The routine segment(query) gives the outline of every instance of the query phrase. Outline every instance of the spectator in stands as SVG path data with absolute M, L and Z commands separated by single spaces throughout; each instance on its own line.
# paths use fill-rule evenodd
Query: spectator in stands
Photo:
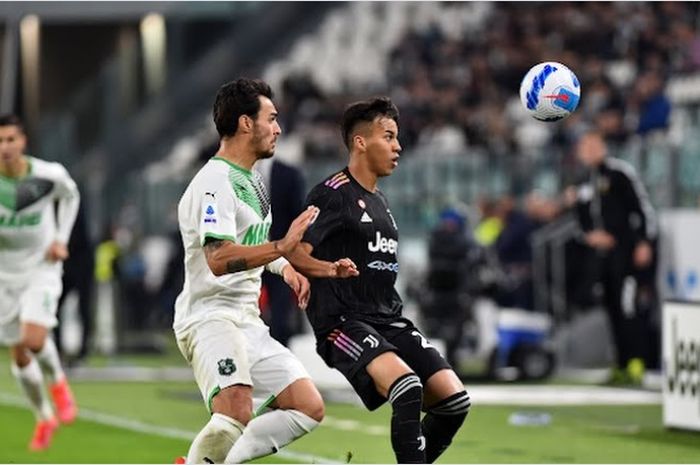
M 635 90 L 635 95 L 632 102 L 638 108 L 639 114 L 638 133 L 644 135 L 656 129 L 664 129 L 668 127 L 671 107 L 670 102 L 664 94 L 663 82 L 660 76 L 655 72 L 650 71 L 641 76 L 637 83 Z
M 521 308 L 530 310 L 534 308 L 534 301 L 532 282 L 532 252 L 530 240 L 536 225 L 528 216 L 516 207 L 514 197 L 507 195 L 501 198 L 498 203 L 499 216 L 503 222 L 503 228 L 494 245 L 499 262 L 503 266 L 503 270 L 510 279 L 511 285 L 500 294 L 497 300 L 500 306 Z

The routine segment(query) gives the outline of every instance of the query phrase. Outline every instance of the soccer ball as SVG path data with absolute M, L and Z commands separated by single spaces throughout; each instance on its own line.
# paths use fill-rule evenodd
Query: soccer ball
M 581 89 L 579 81 L 573 72 L 563 64 L 555 62 L 543 62 L 532 67 L 523 78 L 520 89 L 520 96 L 522 104 L 535 119 L 542 121 L 557 121 L 566 117 L 575 110 L 579 102 Z

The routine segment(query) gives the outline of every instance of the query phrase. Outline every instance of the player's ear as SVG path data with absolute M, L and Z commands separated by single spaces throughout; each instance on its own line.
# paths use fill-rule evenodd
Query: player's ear
M 252 130 L 254 123 L 253 119 L 249 116 L 244 114 L 239 117 L 238 123 L 238 127 L 245 133 L 248 133 L 252 131 Z
M 357 147 L 359 149 L 363 151 L 366 149 L 366 142 L 364 137 L 358 134 L 357 134 L 352 137 L 352 139 L 353 145 Z

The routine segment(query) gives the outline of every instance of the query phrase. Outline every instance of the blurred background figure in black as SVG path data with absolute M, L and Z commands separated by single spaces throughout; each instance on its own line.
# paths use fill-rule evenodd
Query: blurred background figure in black
M 455 356 L 464 332 L 464 324 L 470 316 L 471 298 L 468 292 L 468 284 L 470 251 L 477 246 L 468 232 L 466 216 L 455 208 L 447 208 L 440 213 L 439 221 L 430 234 L 428 249 L 428 268 L 425 289 L 415 289 L 414 293 L 419 298 L 426 335 L 443 339 L 446 344 L 446 358 L 453 367 L 458 362 Z
M 304 179 L 300 170 L 294 166 L 274 158 L 259 161 L 255 167 L 261 173 L 270 192 L 273 223 L 270 230 L 270 241 L 282 239 L 292 222 L 302 211 L 306 192 Z M 268 298 L 268 313 L 263 315 L 270 328 L 271 335 L 286 347 L 291 336 L 299 332 L 301 323 L 297 313 L 296 299 L 291 289 L 280 276 L 266 271 L 262 274 L 263 286 Z
M 67 296 L 73 292 L 77 293 L 77 315 L 80 320 L 81 333 L 79 349 L 73 358 L 65 355 L 63 335 L 61 330 L 64 318 L 59 315 L 58 324 L 54 330 L 54 336 L 57 348 L 62 356 L 67 359 L 68 365 L 84 360 L 90 351 L 93 328 L 93 309 L 92 311 L 94 280 L 95 248 L 89 233 L 85 202 L 81 203 L 68 245 L 69 257 L 64 263 L 63 284 L 63 291 L 59 299 L 58 308 L 59 314 L 65 312 L 64 306 Z
M 633 167 L 624 161 L 608 156 L 608 148 L 602 134 L 596 131 L 589 131 L 581 137 L 576 147 L 579 160 L 590 170 L 590 179 L 578 189 L 576 210 L 585 243 L 595 252 L 598 262 L 598 276 L 603 287 L 604 305 L 608 313 L 617 352 L 617 365 L 611 381 L 623 383 L 641 383 L 644 373 L 648 348 L 647 339 L 648 313 L 653 305 L 654 289 L 654 251 L 652 246 L 658 234 L 656 214 L 650 203 L 646 190 Z

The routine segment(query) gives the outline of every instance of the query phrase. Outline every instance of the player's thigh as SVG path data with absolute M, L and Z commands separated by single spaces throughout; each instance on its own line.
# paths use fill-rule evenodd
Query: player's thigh
M 401 357 L 419 377 L 425 388 L 432 376 L 441 371 L 448 370 L 452 372 L 452 368 L 442 355 L 430 342 L 409 320 L 404 319 L 400 322 L 405 324 L 405 327 L 395 329 L 393 327 L 384 333 L 391 343 L 397 347 Z M 452 377 L 449 375 L 441 375 L 439 379 L 445 376 Z
M 252 386 L 252 382 L 247 351 L 247 341 L 245 335 L 234 322 L 226 320 L 212 320 L 200 324 L 191 330 L 189 334 L 178 336 L 178 343 L 181 350 L 192 366 L 197 384 L 208 409 L 212 411 L 214 397 L 227 388 L 238 385 Z M 235 391 L 228 391 L 227 395 Z
M 54 328 L 57 324 L 57 319 L 56 315 L 57 311 L 58 303 L 62 290 L 62 284 L 60 274 L 54 270 L 49 271 L 39 271 L 34 279 L 24 289 L 19 298 L 19 304 L 20 320 L 24 327 L 30 324 L 42 327 L 48 329 Z M 34 332 L 30 328 L 29 332 Z
M 375 358 L 367 365 L 366 370 L 369 375 L 374 381 L 375 386 L 380 395 L 384 397 L 388 397 L 389 390 L 396 380 L 402 376 L 414 372 L 411 368 L 396 352 L 384 352 Z
M 20 324 L 20 300 L 21 290 L 14 287 L 4 285 L 0 285 L 0 345 L 5 346 L 12 346 L 17 344 L 21 341 Z
M 298 359 L 293 355 L 289 349 L 281 344 L 269 335 L 269 328 L 263 324 L 248 324 L 243 330 L 248 337 L 249 343 L 249 350 L 248 354 L 251 365 L 251 376 L 253 383 L 253 395 L 257 414 L 264 412 L 267 407 L 299 410 L 310 416 L 323 415 L 323 402 L 320 394 L 314 385 L 307 371 Z
M 367 366 L 378 358 L 383 356 L 382 360 L 394 361 L 397 357 L 384 356 L 384 354 L 398 352 L 397 348 L 393 345 L 371 325 L 361 321 L 351 320 L 342 322 L 325 337 L 318 336 L 317 351 L 327 365 L 340 371 L 351 384 L 365 405 L 370 410 L 374 410 L 386 402 L 386 394 L 381 394 L 378 389 L 377 383 L 367 370 Z M 382 383 L 387 383 L 382 377 Z M 383 389 L 388 390 L 387 385 Z

